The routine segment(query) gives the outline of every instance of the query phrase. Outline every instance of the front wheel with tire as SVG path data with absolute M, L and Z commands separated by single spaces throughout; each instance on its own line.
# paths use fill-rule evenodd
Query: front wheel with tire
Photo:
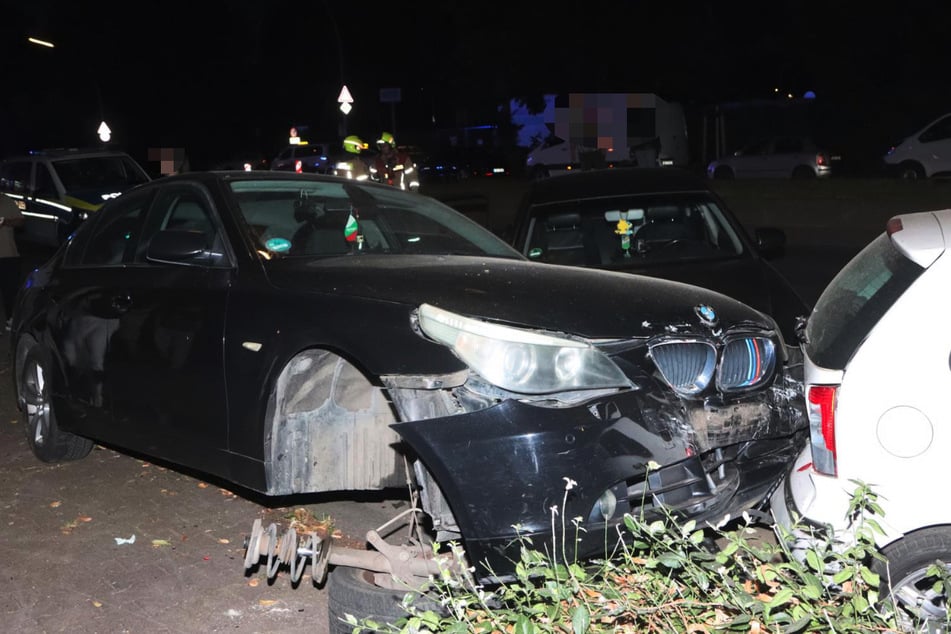
M 714 170 L 713 177 L 716 180 L 735 180 L 735 175 L 732 169 L 728 167 L 724 166 L 719 166 Z
M 40 460 L 49 463 L 81 459 L 89 454 L 94 444 L 91 440 L 59 429 L 50 397 L 49 386 L 49 364 L 46 360 L 42 350 L 38 345 L 34 345 L 26 354 L 20 367 L 17 379 L 18 392 L 21 403 L 21 415 L 25 423 L 24 427 L 29 445 L 35 456 Z
M 951 574 L 951 527 L 933 527 L 911 533 L 882 550 L 887 562 L 875 561 L 872 569 L 881 576 L 881 588 L 880 595 L 884 601 L 891 601 L 895 609 L 897 620 L 905 632 L 948 632 L 947 587 L 940 591 L 935 589 L 944 576 Z M 944 575 L 932 574 L 928 570 L 938 561 L 942 562 L 946 568 Z
M 412 604 L 418 612 L 429 610 L 441 612 L 441 608 L 435 600 L 408 586 L 400 587 L 395 581 L 392 588 L 376 584 L 377 577 L 390 579 L 389 575 L 356 568 L 337 566 L 328 574 L 328 601 L 329 633 L 334 634 L 351 634 L 355 626 L 346 623 L 347 615 L 351 615 L 358 621 L 372 621 L 379 625 L 394 624 L 402 618 L 411 616 L 403 606 L 403 600 L 407 593 L 414 593 Z
M 906 181 L 915 182 L 925 179 L 925 172 L 921 165 L 915 162 L 907 161 L 900 165 L 898 173 L 900 179 Z

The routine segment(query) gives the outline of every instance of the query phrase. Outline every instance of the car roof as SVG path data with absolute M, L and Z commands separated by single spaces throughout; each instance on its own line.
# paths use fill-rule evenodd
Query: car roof
M 669 167 L 615 168 L 583 171 L 553 176 L 536 182 L 532 185 L 530 197 L 534 204 L 543 204 L 579 198 L 602 197 L 636 194 L 702 192 L 713 193 L 703 179 L 688 171 Z
M 68 148 L 55 148 L 53 149 L 47 149 L 31 151 L 26 154 L 5 157 L 3 161 L 18 160 L 32 160 L 72 158 L 84 158 L 108 156 L 129 156 L 126 152 L 119 150 Z

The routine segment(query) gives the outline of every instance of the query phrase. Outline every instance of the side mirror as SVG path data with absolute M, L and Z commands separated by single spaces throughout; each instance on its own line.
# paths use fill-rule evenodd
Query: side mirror
M 208 252 L 207 238 L 203 233 L 194 231 L 166 230 L 155 234 L 150 241 L 146 254 L 147 261 L 177 264 L 205 264 L 204 259 Z
M 769 259 L 780 257 L 785 254 L 786 238 L 785 232 L 781 229 L 773 227 L 762 227 L 756 229 L 754 233 L 755 243 L 758 251 L 764 258 Z

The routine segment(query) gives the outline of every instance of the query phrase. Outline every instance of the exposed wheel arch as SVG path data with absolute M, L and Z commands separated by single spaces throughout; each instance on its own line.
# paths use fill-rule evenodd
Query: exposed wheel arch
M 390 426 L 398 420 L 383 388 L 376 385 L 353 364 L 334 352 L 322 349 L 309 349 L 296 354 L 282 369 L 271 390 L 266 409 L 264 448 L 267 494 L 273 495 L 352 490 L 376 490 L 405 486 L 406 472 L 399 449 L 400 437 Z

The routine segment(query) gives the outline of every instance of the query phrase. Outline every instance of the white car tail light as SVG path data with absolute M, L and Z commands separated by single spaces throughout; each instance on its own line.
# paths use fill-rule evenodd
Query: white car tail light
M 832 385 L 816 385 L 809 388 L 807 403 L 813 461 L 813 469 L 819 473 L 833 476 L 837 475 L 835 432 L 835 419 L 836 397 L 838 386 Z

